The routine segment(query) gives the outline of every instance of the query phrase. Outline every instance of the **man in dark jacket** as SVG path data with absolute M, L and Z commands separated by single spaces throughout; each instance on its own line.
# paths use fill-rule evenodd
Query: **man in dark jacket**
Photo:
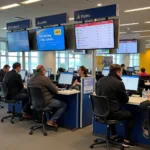
M 132 147 L 135 145 L 131 143 L 130 139 L 134 123 L 133 122 L 133 118 L 130 112 L 126 111 L 120 109 L 120 105 L 123 104 L 128 103 L 129 99 L 129 98 L 126 92 L 125 87 L 122 81 L 121 77 L 122 73 L 122 69 L 120 65 L 114 64 L 110 66 L 110 72 L 108 76 L 101 79 L 97 82 L 96 89 L 96 94 L 100 96 L 105 96 L 108 98 L 110 109 L 110 114 L 108 117 L 108 119 L 112 120 L 116 120 L 120 121 L 122 120 L 126 120 L 126 125 L 125 130 L 126 136 L 123 143 L 123 146 L 128 147 Z M 111 128 L 114 139 L 119 137 L 118 136 L 115 127 L 115 125 L 112 125 Z
M 0 82 L 3 82 L 3 79 L 6 73 L 9 72 L 10 66 L 8 65 L 4 65 L 3 69 L 0 70 Z
M 29 116 L 30 110 L 29 98 L 27 92 L 24 91 L 24 86 L 22 81 L 21 76 L 19 73 L 21 69 L 21 64 L 17 62 L 13 64 L 13 70 L 10 71 L 5 74 L 4 78 L 4 82 L 6 85 L 8 89 L 8 96 L 7 94 L 8 99 L 13 99 L 17 101 L 22 101 L 23 111 L 23 116 L 29 118 L 32 116 Z
M 122 75 L 127 75 L 127 71 L 125 69 L 125 64 L 123 64 L 121 65 L 122 69 Z
M 43 101 L 44 106 L 47 106 L 51 108 L 55 108 L 56 110 L 55 114 L 54 114 L 51 119 L 47 113 L 47 124 L 51 126 L 57 127 L 56 121 L 58 120 L 61 115 L 65 110 L 66 108 L 66 104 L 62 101 L 55 99 L 54 97 L 58 92 L 58 90 L 49 78 L 45 76 L 46 72 L 46 70 L 43 65 L 38 65 L 40 66 L 37 66 L 36 70 L 36 74 L 32 76 L 28 83 L 28 86 L 39 87 L 42 89 L 43 94 L 44 98 L 44 103 Z

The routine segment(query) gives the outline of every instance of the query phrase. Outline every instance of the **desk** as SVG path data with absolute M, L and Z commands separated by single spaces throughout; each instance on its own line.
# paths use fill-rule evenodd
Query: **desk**
M 59 124 L 62 128 L 63 127 L 74 130 L 74 129 L 78 129 L 79 128 L 80 118 L 80 92 L 76 90 L 66 90 L 62 91 L 59 91 L 58 94 L 58 99 L 62 100 L 67 104 L 67 108 L 65 112 L 62 115 L 59 120 Z
M 139 106 L 141 102 L 145 101 L 146 99 L 139 97 L 130 97 L 129 102 L 128 104 L 124 105 L 124 107 L 125 109 L 130 111 L 132 114 L 134 118 L 135 124 L 132 135 L 132 137 L 131 137 L 133 142 L 139 145 L 143 145 L 150 146 L 150 140 L 145 138 L 144 137 L 142 134 L 142 124 L 146 117 L 146 112 L 142 111 Z M 106 125 L 101 124 L 97 122 L 96 123 L 93 119 L 93 134 L 96 135 L 106 135 Z M 125 133 L 125 123 L 123 120 L 121 123 L 116 125 L 116 128 L 119 135 L 124 137 Z
M 150 86 L 150 82 L 146 82 L 145 85 L 146 86 Z

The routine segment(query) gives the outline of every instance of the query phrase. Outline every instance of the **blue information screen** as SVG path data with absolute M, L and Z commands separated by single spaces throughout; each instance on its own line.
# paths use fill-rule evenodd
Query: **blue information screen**
M 28 31 L 23 31 L 19 32 L 9 32 L 7 33 L 8 41 L 8 51 L 11 52 L 16 52 L 29 51 L 30 49 L 29 42 L 29 38 Z
M 37 36 L 37 40 L 38 50 L 44 51 L 61 50 L 65 50 L 65 43 L 64 28 L 63 26 L 58 26 L 60 27 L 55 27 L 44 29 L 37 29 L 37 33 L 36 31 Z

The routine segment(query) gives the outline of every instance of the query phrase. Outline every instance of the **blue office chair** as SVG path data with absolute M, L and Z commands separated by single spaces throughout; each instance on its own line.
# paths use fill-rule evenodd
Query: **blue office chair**
M 4 102 L 10 104 L 12 104 L 12 115 L 10 115 L 6 116 L 1 119 L 1 122 L 4 122 L 5 119 L 10 118 L 11 118 L 10 121 L 10 123 L 14 124 L 14 121 L 13 121 L 15 117 L 16 113 L 15 108 L 16 101 L 14 100 L 8 99 L 8 90 L 6 84 L 4 82 L 0 82 L 1 94 L 1 96 Z M 19 117 L 21 121 L 21 114 Z M 17 103 L 19 103 L 18 101 Z
M 32 135 L 33 133 L 33 131 L 37 130 L 42 128 L 43 135 L 46 136 L 47 136 L 46 127 L 46 113 L 48 112 L 52 114 L 52 112 L 53 108 L 45 107 L 43 105 L 44 99 L 43 95 L 42 90 L 41 88 L 29 86 L 28 88 L 28 92 L 31 104 L 32 104 L 32 109 L 34 109 L 38 112 L 41 112 L 42 114 L 42 123 L 37 125 L 32 126 L 30 129 L 30 130 L 29 134 Z M 59 129 L 52 127 L 54 128 L 48 128 L 52 130 L 53 130 L 57 132 L 58 130 Z
M 119 147 L 122 150 L 124 150 L 124 147 L 119 143 L 111 140 L 110 136 L 110 132 L 111 132 L 110 126 L 114 124 L 116 124 L 120 121 L 114 120 L 108 120 L 107 117 L 109 116 L 110 110 L 109 103 L 107 98 L 102 96 L 91 95 L 90 97 L 91 99 L 93 115 L 94 120 L 97 122 L 107 125 L 107 133 L 105 138 L 96 139 L 94 142 L 96 142 L 90 146 L 90 148 L 94 148 L 95 145 L 103 144 L 106 143 L 107 145 L 107 150 L 111 150 L 110 149 L 109 145 L 112 144 L 115 146 Z

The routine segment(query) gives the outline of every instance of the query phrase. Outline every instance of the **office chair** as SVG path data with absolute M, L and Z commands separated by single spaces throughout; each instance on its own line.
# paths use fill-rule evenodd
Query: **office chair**
M 148 106 L 148 130 L 149 140 L 150 138 L 150 106 Z
M 11 100 L 7 98 L 8 92 L 8 90 L 6 84 L 3 82 L 0 83 L 1 92 L 1 96 L 4 102 L 10 104 L 8 103 L 12 104 L 12 115 L 10 115 L 6 116 L 1 119 L 1 122 L 4 122 L 5 119 L 10 118 L 11 118 L 10 121 L 10 123 L 14 124 L 13 118 L 14 120 L 15 117 L 16 112 L 15 111 L 15 107 L 16 101 L 15 100 Z M 21 121 L 21 116 L 19 116 L 20 118 Z
M 118 146 L 121 150 L 124 150 L 124 147 L 119 143 L 115 142 L 110 139 L 110 125 L 116 124 L 120 121 L 114 120 L 108 120 L 107 118 L 110 112 L 110 110 L 108 100 L 106 97 L 101 96 L 91 95 L 90 97 L 91 99 L 93 115 L 95 121 L 103 124 L 107 125 L 107 133 L 105 138 L 97 139 L 93 142 L 96 142 L 90 146 L 90 148 L 94 148 L 95 145 L 97 145 L 105 143 L 107 144 L 107 150 L 110 150 L 110 146 L 108 145 L 113 144 L 114 146 Z
M 29 134 L 32 135 L 33 133 L 33 131 L 37 130 L 42 128 L 43 135 L 46 136 L 47 136 L 46 127 L 46 119 L 45 121 L 46 116 L 46 112 L 50 112 L 52 115 L 52 108 L 47 107 L 43 107 L 44 98 L 43 96 L 42 89 L 37 87 L 30 87 L 32 86 L 28 87 L 28 92 L 31 104 L 32 104 L 32 109 L 34 109 L 38 112 L 41 112 L 42 114 L 42 124 L 39 124 L 31 127 L 30 130 Z M 56 128 L 50 128 L 53 130 L 57 132 L 59 130 Z

